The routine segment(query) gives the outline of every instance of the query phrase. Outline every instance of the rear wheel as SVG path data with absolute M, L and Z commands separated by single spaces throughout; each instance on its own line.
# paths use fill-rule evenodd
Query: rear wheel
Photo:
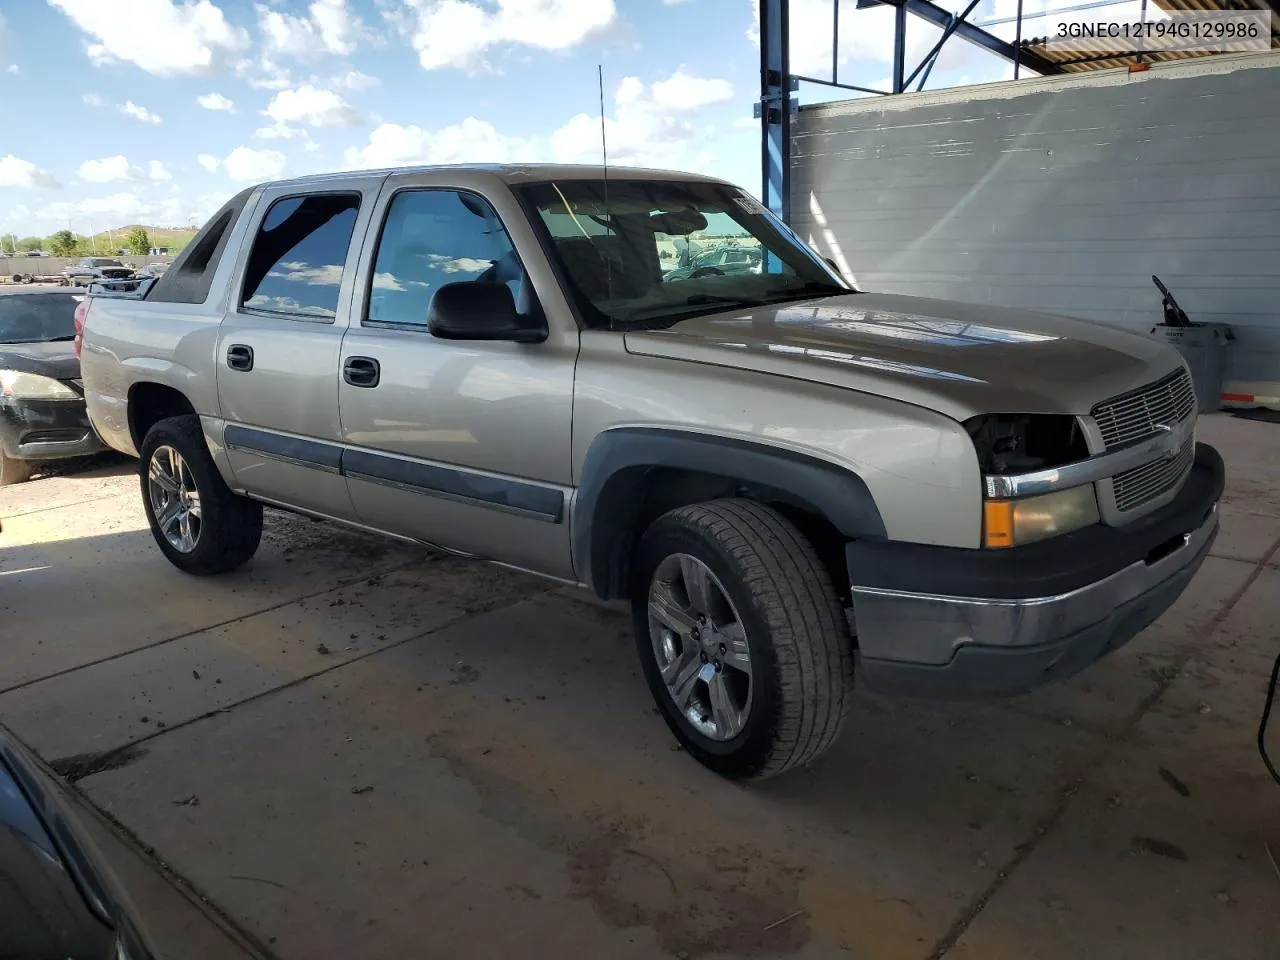
M 846 716 L 852 685 L 852 643 L 836 591 L 812 544 L 782 515 L 754 501 L 730 499 L 681 507 L 659 518 L 642 537 L 633 564 L 632 603 L 638 651 L 649 687 L 669 727 L 691 755 L 716 772 L 731 778 L 764 778 L 810 762 L 834 743 Z
M 237 568 L 253 556 L 259 544 L 262 530 L 262 508 L 259 503 L 234 494 L 225 484 L 206 447 L 198 416 L 189 415 L 160 420 L 147 434 L 140 452 L 140 478 L 144 507 L 155 540 L 169 561 L 186 572 L 199 575 L 223 573 Z
M 30 462 L 25 460 L 10 458 L 0 451 L 0 487 L 24 482 L 29 479 L 32 469 Z

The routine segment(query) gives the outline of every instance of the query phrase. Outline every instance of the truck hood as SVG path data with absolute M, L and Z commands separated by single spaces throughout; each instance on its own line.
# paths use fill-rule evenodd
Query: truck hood
M 626 347 L 630 353 L 752 370 L 871 393 L 926 407 L 958 420 L 984 412 L 1087 414 L 1099 402 L 1152 381 L 1176 369 L 1182 361 L 1170 347 L 1141 335 L 1086 321 L 1005 308 L 885 294 L 852 294 L 815 300 L 733 310 L 684 320 L 665 330 L 627 332 Z

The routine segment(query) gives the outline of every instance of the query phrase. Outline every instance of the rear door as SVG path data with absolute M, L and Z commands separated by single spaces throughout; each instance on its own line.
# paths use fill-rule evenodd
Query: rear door
M 342 351 L 343 376 L 338 389 L 346 450 L 343 465 L 357 516 L 366 525 L 554 576 L 572 578 L 567 509 L 570 488 L 572 393 L 579 331 L 553 281 L 536 290 L 532 277 L 550 277 L 548 268 L 528 269 L 542 251 L 515 199 L 505 187 L 470 185 L 465 173 L 392 175 L 384 186 L 362 260 L 361 275 L 372 279 L 359 293 Z M 547 341 L 529 344 L 436 339 L 425 327 L 431 295 L 443 284 L 485 279 L 509 284 L 521 312 L 544 311 L 550 331 Z
M 219 336 L 216 357 L 220 406 L 226 423 L 224 438 L 229 461 L 238 485 L 259 498 L 340 519 L 354 518 L 341 469 L 341 434 L 338 402 L 339 360 L 342 338 L 347 328 L 359 250 L 381 178 L 364 178 L 320 185 L 282 185 L 266 190 L 256 207 L 249 242 L 244 245 Z

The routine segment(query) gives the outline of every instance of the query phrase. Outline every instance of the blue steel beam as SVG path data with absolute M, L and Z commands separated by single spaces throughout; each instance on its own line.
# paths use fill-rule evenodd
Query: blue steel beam
M 954 34 L 1012 63 L 1016 62 L 1043 75 L 1060 74 L 1066 72 L 1062 67 L 1027 49 L 1017 50 L 1014 45 L 966 21 L 955 26 Z M 952 19 L 952 13 L 928 0 L 857 0 L 856 9 L 863 9 L 883 4 L 898 7 L 945 30 Z
M 762 0 L 760 7 L 761 98 L 762 173 L 763 199 L 766 206 L 786 223 L 790 223 L 790 196 L 792 85 L 789 58 L 789 0 Z

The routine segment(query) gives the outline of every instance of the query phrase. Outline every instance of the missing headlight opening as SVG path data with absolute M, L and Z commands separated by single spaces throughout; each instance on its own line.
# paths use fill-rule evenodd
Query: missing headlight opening
M 988 475 L 1010 475 L 1055 467 L 1086 458 L 1090 455 L 1085 437 L 1076 418 L 1068 415 L 1022 414 L 988 414 L 971 418 L 963 423 L 974 444 L 982 473 Z

